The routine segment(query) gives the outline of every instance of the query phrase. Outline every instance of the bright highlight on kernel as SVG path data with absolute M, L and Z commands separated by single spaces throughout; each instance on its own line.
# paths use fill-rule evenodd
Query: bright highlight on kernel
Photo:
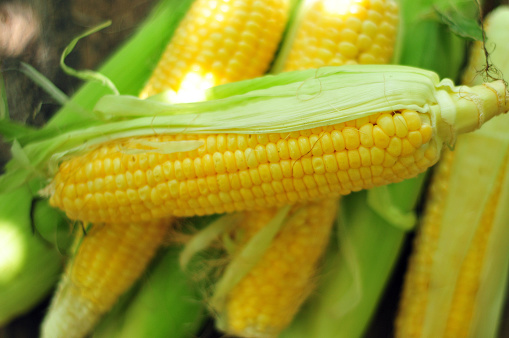
M 352 13 L 353 14 L 356 12 L 357 8 L 354 4 L 360 2 L 357 0 L 328 0 L 324 2 L 324 6 L 330 13 L 343 15 L 348 13 Z

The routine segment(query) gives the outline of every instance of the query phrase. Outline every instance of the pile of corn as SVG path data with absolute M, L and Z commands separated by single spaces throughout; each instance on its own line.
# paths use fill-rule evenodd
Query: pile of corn
M 101 69 L 122 94 L 108 95 L 104 87 L 91 81 L 39 131 L 16 126 L 0 113 L 0 132 L 13 143 L 13 157 L 0 181 L 0 234 L 0 242 L 0 325 L 31 309 L 54 287 L 55 291 L 41 327 L 41 337 L 186 337 L 199 335 L 207 317 L 213 317 L 217 331 L 239 337 L 357 337 L 366 334 L 392 272 L 408 232 L 418 226 L 393 330 L 397 337 L 495 337 L 500 327 L 509 260 L 509 234 L 503 225 L 509 222 L 509 130 L 509 93 L 505 82 L 495 77 L 479 81 L 487 68 L 484 49 L 502 74 L 509 71 L 506 58 L 509 10 L 502 7 L 484 20 L 485 35 L 478 24 L 478 2 L 428 0 L 162 0 L 137 35 Z M 467 58 L 465 37 L 476 40 L 461 86 L 454 85 Z M 427 191 L 424 173 L 438 162 Z M 67 255 L 64 272 L 56 283 L 63 257 L 57 251 Z M 30 202 L 36 193 L 49 199 L 34 202 L 30 212 Z M 414 211 L 421 195 L 424 213 Z M 29 233 L 31 222 L 42 236 Z M 124 74 L 126 68 L 138 68 L 132 75 Z M 38 274 L 36 286 L 30 283 L 31 275 Z M 149 67 L 145 60 L 160 59 Z M 44 265 L 44 274 L 33 268 Z

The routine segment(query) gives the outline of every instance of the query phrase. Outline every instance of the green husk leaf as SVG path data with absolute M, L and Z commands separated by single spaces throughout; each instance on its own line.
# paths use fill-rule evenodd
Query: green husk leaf
M 3 122 L 3 120 L 9 120 L 9 113 L 8 104 L 5 87 L 4 81 L 1 72 L 0 73 L 0 122 Z
M 383 218 L 387 220 L 390 223 L 404 230 L 412 230 L 416 224 L 417 220 L 415 213 L 411 211 L 404 212 L 392 201 L 390 192 L 388 186 L 383 186 L 379 187 L 373 188 L 368 191 L 367 200 L 368 205 Z
M 31 133 L 35 132 L 35 128 L 27 126 L 15 121 L 14 121 L 7 118 L 0 121 L 0 133 L 5 141 L 9 141 L 11 142 L 15 139 L 23 138 Z
M 27 312 L 48 294 L 58 279 L 61 266 L 61 258 L 55 250 L 32 232 L 30 213 L 32 194 L 26 186 L 6 194 L 0 194 L 0 272 L 0 312 L 0 325 L 4 325 L 17 316 Z
M 209 247 L 211 243 L 219 238 L 223 234 L 232 229 L 238 222 L 241 216 L 240 214 L 232 214 L 230 215 L 225 215 L 215 220 L 193 236 L 191 240 L 185 245 L 180 255 L 179 260 L 181 268 L 185 270 L 187 268 L 188 264 L 195 254 Z
M 288 74 L 281 74 L 284 84 L 276 85 L 279 75 L 266 78 L 270 85 L 269 87 L 215 100 L 185 104 L 165 104 L 154 101 L 122 96 L 104 96 L 97 105 L 95 109 L 106 117 L 116 117 L 112 122 L 100 124 L 56 136 L 51 139 L 27 145 L 24 150 L 34 168 L 48 170 L 49 164 L 56 164 L 63 158 L 74 152 L 85 151 L 97 144 L 123 138 L 146 135 L 191 133 L 276 133 L 287 132 L 334 124 L 369 115 L 378 112 L 399 109 L 413 109 L 423 113 L 429 111 L 430 105 L 436 102 L 435 92 L 441 89 L 450 90 L 452 83 L 446 79 L 440 82 L 436 74 L 420 69 L 397 66 L 346 66 L 342 67 L 326 67 L 316 70 L 298 72 L 292 76 L 299 78 L 308 76 L 305 81 L 288 82 Z M 155 115 L 116 121 L 119 116 L 145 116 L 150 109 L 156 110 Z M 20 168 L 20 164 L 16 162 L 11 168 Z M 247 84 L 240 83 L 241 88 Z
M 114 84 L 110 79 L 99 72 L 88 70 L 84 70 L 78 71 L 70 67 L 65 64 L 65 59 L 72 51 L 78 42 L 78 41 L 107 27 L 111 25 L 111 21 L 107 21 L 99 25 L 88 30 L 82 34 L 72 40 L 69 44 L 64 50 L 61 56 L 60 63 L 61 68 L 69 75 L 79 78 L 86 81 L 95 81 L 110 89 L 114 94 L 119 94 L 118 90 Z
M 223 313 L 224 304 L 226 297 L 231 290 L 256 264 L 271 244 L 273 239 L 285 223 L 285 219 L 290 209 L 290 206 L 285 206 L 279 210 L 272 220 L 253 236 L 249 241 L 233 258 L 216 284 L 214 292 L 209 302 L 211 308 L 219 313 Z M 221 318 L 219 318 L 218 328 L 222 326 L 221 322 Z
M 483 41 L 483 35 L 482 30 L 479 24 L 474 20 L 472 20 L 472 17 L 468 17 L 454 8 L 441 8 L 435 7 L 434 10 L 437 15 L 439 20 L 448 26 L 452 32 L 461 37 L 476 41 Z
M 58 88 L 47 78 L 33 67 L 27 63 L 21 62 L 20 65 L 20 71 L 28 77 L 35 83 L 45 90 L 51 97 L 56 100 L 56 102 L 62 105 L 66 104 L 69 100 L 68 96 Z

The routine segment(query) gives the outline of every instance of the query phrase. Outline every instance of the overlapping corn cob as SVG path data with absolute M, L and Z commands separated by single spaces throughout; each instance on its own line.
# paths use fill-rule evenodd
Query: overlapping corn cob
M 220 327 L 230 333 L 244 337 L 270 337 L 275 336 L 290 323 L 296 311 L 312 289 L 312 283 L 311 279 L 315 272 L 316 264 L 328 242 L 331 227 L 337 211 L 337 201 L 332 199 L 326 199 L 318 202 L 314 202 L 304 206 L 296 204 L 288 215 L 280 231 L 273 240 L 270 246 L 256 265 L 229 293 L 224 313 L 220 314 Z M 245 212 L 245 220 L 235 231 L 237 236 L 236 241 L 241 247 L 269 222 L 276 213 L 276 209 L 272 209 L 260 215 L 256 212 Z
M 395 46 L 398 22 L 398 4 L 392 0 L 354 0 L 344 1 L 306 0 L 302 5 L 298 21 L 286 40 L 276 67 L 288 71 L 300 69 L 316 68 L 322 66 L 338 66 L 348 64 L 385 64 L 390 62 Z
M 283 229 L 272 241 L 270 247 L 257 264 L 228 294 L 224 312 L 217 308 L 220 328 L 228 333 L 244 337 L 256 337 L 277 336 L 290 322 L 302 303 L 313 288 L 317 262 L 325 250 L 336 213 L 339 200 L 334 198 L 296 205 L 293 210 L 294 216 L 288 216 Z M 314 68 L 329 65 L 337 65 L 363 63 L 388 63 L 392 54 L 392 50 L 396 39 L 397 7 L 393 1 L 349 1 L 344 3 L 342 8 L 335 8 L 330 2 L 313 0 L 302 3 L 299 12 L 299 18 L 290 29 L 289 38 L 284 40 L 282 52 L 276 63 L 285 64 L 284 71 Z M 248 212 L 244 223 L 233 231 L 246 241 L 263 228 L 275 214 L 275 210 L 263 211 L 257 212 Z M 377 24 L 388 29 L 376 31 Z M 246 245 L 241 241 L 237 245 Z M 289 49 L 289 56 L 285 55 Z M 370 41 L 376 38 L 377 42 Z
M 247 66 L 252 69 L 250 75 L 262 75 L 270 63 L 270 59 L 284 28 L 288 5 L 286 0 L 275 1 L 246 1 L 229 4 L 226 0 L 222 3 L 202 1 L 197 1 L 182 22 L 141 96 L 151 95 L 165 89 L 173 89 L 178 95 L 175 99 L 182 100 L 197 99 L 186 97 L 185 93 L 188 79 L 196 80 L 194 76 L 204 75 L 205 79 L 199 78 L 199 85 L 210 86 L 214 85 L 217 77 L 221 83 L 234 80 L 239 76 L 245 76 L 245 72 L 233 72 Z M 167 231 L 171 224 L 171 218 L 142 217 L 139 222 L 133 222 L 134 217 L 126 217 L 139 211 L 134 209 L 130 210 L 123 209 L 121 213 L 128 212 L 122 216 L 105 221 L 104 227 L 92 234 L 85 236 L 75 257 L 69 266 L 43 326 L 43 337 L 80 337 L 86 335 L 93 327 L 102 314 L 109 310 L 119 295 L 126 291 L 145 269 L 158 247 L 162 245 Z M 208 52 L 201 48 L 212 40 L 202 39 L 203 45 L 195 40 L 203 34 L 207 37 L 216 38 L 215 42 L 220 42 L 224 34 L 228 37 L 224 41 L 228 53 L 233 51 L 235 56 L 226 72 L 220 67 L 212 68 L 205 74 L 198 73 L 199 64 L 208 64 L 214 45 Z M 179 68 L 175 66 L 175 51 L 183 57 L 177 64 L 188 62 L 188 66 Z M 108 173 L 108 162 L 103 168 L 101 162 L 99 170 Z M 178 46 L 188 50 L 178 52 Z M 94 222 L 97 228 L 102 221 Z M 260 40 L 253 40 L 254 33 Z M 109 203 L 104 200 L 98 203 Z M 86 166 L 80 170 L 88 170 Z M 194 57 L 196 63 L 192 63 Z M 257 67 L 253 68 L 255 62 Z
M 205 89 L 217 85 L 256 77 L 265 73 L 268 69 L 280 40 L 288 17 L 289 0 L 241 0 L 237 1 L 221 0 L 214 1 L 197 0 L 181 23 L 172 41 L 168 46 L 157 67 L 162 71 L 154 73 L 140 96 L 143 98 L 170 89 L 176 93 L 178 101 L 195 101 L 201 98 Z
M 503 297 L 506 288 L 509 259 L 507 226 L 509 215 L 506 205 L 509 200 L 509 139 L 506 134 L 509 129 L 509 116 L 501 116 L 488 123 L 477 132 L 459 137 L 453 151 L 445 151 L 434 175 L 421 228 L 414 244 L 414 251 L 410 260 L 396 324 L 396 336 L 403 337 L 495 337 L 500 319 Z M 496 10 L 488 19 L 486 29 L 489 50 L 493 47 L 493 64 L 505 74 L 508 70 L 507 65 L 507 43 L 509 8 Z M 480 82 L 476 72 L 485 70 L 485 60 L 481 43 L 476 43 L 472 52 L 471 62 L 464 78 L 465 83 Z M 476 182 L 471 182 L 474 173 Z

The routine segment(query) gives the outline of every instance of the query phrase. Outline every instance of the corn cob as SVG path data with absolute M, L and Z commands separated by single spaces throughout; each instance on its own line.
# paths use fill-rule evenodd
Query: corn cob
M 237 1 L 221 0 L 215 1 L 197 0 L 178 28 L 172 41 L 168 46 L 158 66 L 162 71 L 153 74 L 140 96 L 143 98 L 170 89 L 176 93 L 178 101 L 197 100 L 200 93 L 209 87 L 259 76 L 267 71 L 271 62 L 285 26 L 289 7 L 288 0 L 245 0 Z
M 398 4 L 392 0 L 324 1 L 309 0 L 304 2 L 298 23 L 285 41 L 279 63 L 275 64 L 277 68 L 281 67 L 285 71 L 313 68 L 324 66 L 338 66 L 348 64 L 385 64 L 389 63 L 393 54 L 397 34 L 398 18 Z
M 428 168 L 438 160 L 443 140 L 451 140 L 455 134 L 476 129 L 483 121 L 478 118 L 480 109 L 485 120 L 507 109 L 505 86 L 500 81 L 472 88 L 462 87 L 439 91 L 440 100 L 448 104 L 442 108 L 435 104 L 428 114 L 409 109 L 375 112 L 364 117 L 342 123 L 287 133 L 269 134 L 222 134 L 200 135 L 190 134 L 154 136 L 115 141 L 101 146 L 85 155 L 63 162 L 51 186 L 51 204 L 65 210 L 69 218 L 92 222 L 136 221 L 175 216 L 187 216 L 238 211 L 256 208 L 276 206 L 323 197 L 332 197 L 371 187 L 400 181 L 414 176 Z M 202 145 L 196 150 L 166 154 L 150 152 L 154 143 L 193 139 Z M 441 108 L 444 113 L 457 112 L 456 120 L 437 114 Z M 141 149 L 142 154 L 125 154 L 122 149 Z M 337 107 L 332 107 L 328 112 L 342 111 Z M 244 113 L 249 114 L 249 109 L 244 105 Z M 381 96 L 387 95 L 382 88 Z
M 336 200 L 327 199 L 304 206 L 296 205 L 287 217 L 282 229 L 273 240 L 270 247 L 264 254 L 258 263 L 229 293 L 223 318 L 219 318 L 221 328 L 232 334 L 244 337 L 264 337 L 275 336 L 290 323 L 296 311 L 312 289 L 310 279 L 316 268 L 316 263 L 328 241 L 332 222 L 336 215 L 337 207 Z M 256 212 L 246 212 L 244 221 L 235 232 L 240 238 L 235 239 L 237 243 L 241 245 L 246 242 L 259 230 L 267 224 L 271 217 L 275 215 L 277 209 L 272 209 L 261 216 Z
M 132 223 L 116 223 L 94 226 L 82 242 L 73 260 L 68 266 L 42 328 L 43 337 L 82 337 L 86 335 L 103 313 L 109 310 L 120 294 L 126 291 L 141 274 L 164 239 L 167 228 L 168 219 L 162 219 L 142 224 Z
M 277 336 L 290 322 L 313 287 L 313 280 L 318 260 L 326 249 L 329 235 L 337 211 L 338 199 L 334 198 L 295 206 L 292 212 L 301 215 L 298 221 L 288 215 L 283 230 L 272 241 L 270 247 L 254 268 L 232 289 L 227 298 L 224 313 L 218 310 L 220 328 L 230 334 L 245 337 L 256 337 Z M 281 54 L 276 62 L 285 63 L 284 71 L 312 68 L 328 65 L 337 65 L 375 62 L 384 63 L 389 62 L 396 36 L 397 7 L 393 1 L 365 2 L 346 2 L 342 12 L 330 7 L 330 1 L 306 1 L 301 6 L 299 18 L 291 28 L 289 36 L 296 35 L 296 39 L 288 38 L 284 40 Z M 242 234 L 243 239 L 249 239 L 257 232 L 275 215 L 275 210 L 270 211 L 246 212 L 247 220 L 233 232 Z M 386 28 L 390 26 L 385 32 L 388 36 L 376 31 L 377 24 Z M 359 51 L 354 51 L 356 41 L 360 42 Z M 377 35 L 379 45 L 370 41 Z M 289 56 L 284 55 L 289 48 Z M 312 239 L 308 231 L 313 233 Z
M 486 124 L 482 129 L 469 135 L 459 136 L 454 151 L 445 151 L 433 179 L 421 228 L 414 244 L 414 251 L 410 260 L 396 323 L 396 337 L 495 337 L 498 325 L 508 270 L 509 257 L 506 227 L 509 217 L 506 206 L 509 192 L 509 141 L 506 132 L 509 127 L 508 116 L 500 116 Z M 496 43 L 493 54 L 493 60 L 501 60 L 500 66 L 503 73 L 508 71 L 506 60 L 506 37 L 509 32 L 508 22 L 509 10 L 505 8 L 492 13 L 487 20 L 486 32 L 489 44 Z M 466 83 L 475 82 L 476 72 L 483 69 L 482 44 L 477 42 L 473 49 L 469 67 L 463 76 Z M 471 178 L 471 173 L 476 173 L 476 183 L 466 187 L 465 182 Z

